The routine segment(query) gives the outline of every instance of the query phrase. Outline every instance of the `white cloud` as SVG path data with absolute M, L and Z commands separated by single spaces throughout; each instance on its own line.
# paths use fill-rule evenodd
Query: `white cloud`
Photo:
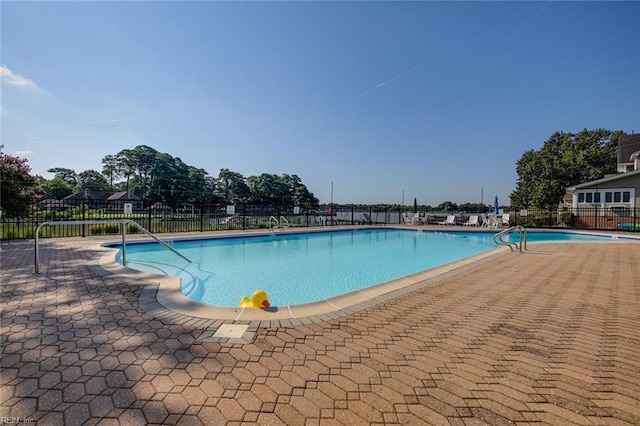
M 34 153 L 32 152 L 34 151 L 26 150 L 20 150 L 15 152 L 15 154 L 18 156 L 26 157 Z
M 0 69 L 0 75 L 3 84 L 31 89 L 38 89 L 38 87 L 33 81 L 13 72 L 6 65 L 2 65 Z

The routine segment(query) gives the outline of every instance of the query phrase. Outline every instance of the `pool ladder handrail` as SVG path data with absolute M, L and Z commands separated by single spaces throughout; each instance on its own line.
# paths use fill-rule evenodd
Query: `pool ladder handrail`
M 287 219 L 283 216 L 282 216 L 278 219 L 274 216 L 270 216 L 269 221 L 269 228 L 272 232 L 274 228 L 271 224 L 275 222 L 275 228 L 282 230 L 283 228 L 287 228 L 289 227 L 289 223 Z
M 493 240 L 496 244 L 509 246 L 512 251 L 515 249 L 521 252 L 523 251 L 523 245 L 526 251 L 527 237 L 527 231 L 525 227 L 520 225 L 516 225 L 506 229 L 494 235 Z M 511 242 L 503 241 L 501 237 L 517 230 L 519 233 L 519 242 L 518 244 Z
M 126 266 L 126 229 L 125 224 L 130 224 L 138 229 L 169 250 L 173 252 L 183 259 L 192 264 L 192 261 L 165 242 L 160 239 L 155 235 L 131 219 L 108 219 L 106 220 L 82 220 L 60 221 L 49 221 L 39 224 L 36 229 L 34 237 L 35 243 L 35 252 L 34 257 L 35 269 L 35 273 L 39 273 L 39 233 L 42 227 L 54 225 L 78 225 L 93 224 L 118 223 L 121 225 L 122 245 L 122 262 L 123 266 Z

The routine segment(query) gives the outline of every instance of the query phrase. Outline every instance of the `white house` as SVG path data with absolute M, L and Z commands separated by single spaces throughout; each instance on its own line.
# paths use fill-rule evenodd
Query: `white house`
M 618 174 L 606 176 L 600 179 L 568 187 L 567 191 L 572 194 L 572 207 L 575 215 L 580 215 L 580 209 L 590 209 L 598 208 L 600 216 L 628 216 L 635 219 L 640 211 L 636 212 L 635 208 L 640 208 L 640 134 L 631 134 L 620 138 L 618 146 Z
M 573 193 L 573 202 L 572 206 L 574 209 L 599 207 L 601 208 L 614 210 L 621 209 L 633 209 L 640 206 L 640 168 L 633 171 L 614 175 L 566 188 Z

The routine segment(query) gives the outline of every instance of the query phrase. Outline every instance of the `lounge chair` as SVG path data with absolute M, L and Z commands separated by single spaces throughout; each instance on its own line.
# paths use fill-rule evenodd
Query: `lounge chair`
M 510 227 L 510 214 L 507 213 L 502 215 L 502 221 L 501 223 L 503 227 Z
M 463 225 L 468 226 L 479 226 L 479 216 L 475 215 L 471 215 L 466 223 L 465 221 Z
M 445 221 L 438 222 L 439 225 L 455 225 L 455 215 L 448 215 Z

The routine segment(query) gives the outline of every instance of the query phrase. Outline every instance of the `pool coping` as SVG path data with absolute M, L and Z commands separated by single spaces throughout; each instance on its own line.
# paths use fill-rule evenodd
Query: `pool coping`
M 129 281 L 133 280 L 145 286 L 140 296 L 141 306 L 147 310 L 177 322 L 200 325 L 204 328 L 218 327 L 224 323 L 246 323 L 252 325 L 247 332 L 249 337 L 258 327 L 293 327 L 297 325 L 321 322 L 345 316 L 372 307 L 464 272 L 477 265 L 497 258 L 512 252 L 508 246 L 499 246 L 493 249 L 449 263 L 357 290 L 310 303 L 278 306 L 267 308 L 247 308 L 220 306 L 201 303 L 184 296 L 181 290 L 181 280 L 177 277 L 170 277 L 132 269 L 116 262 L 117 249 L 106 247 L 107 243 L 102 243 L 96 249 L 102 252 L 94 265 L 96 273 L 107 277 Z M 264 230 L 259 231 L 239 231 L 217 234 L 212 238 L 221 238 L 264 235 Z M 404 226 L 395 226 L 391 228 L 421 231 L 475 231 L 465 228 L 420 228 Z M 325 228 L 315 229 L 278 231 L 279 234 L 327 232 Z M 363 226 L 359 227 L 334 227 L 331 231 L 363 229 L 390 228 L 377 226 Z M 211 238 L 211 236 L 185 236 L 170 239 L 173 241 Z

